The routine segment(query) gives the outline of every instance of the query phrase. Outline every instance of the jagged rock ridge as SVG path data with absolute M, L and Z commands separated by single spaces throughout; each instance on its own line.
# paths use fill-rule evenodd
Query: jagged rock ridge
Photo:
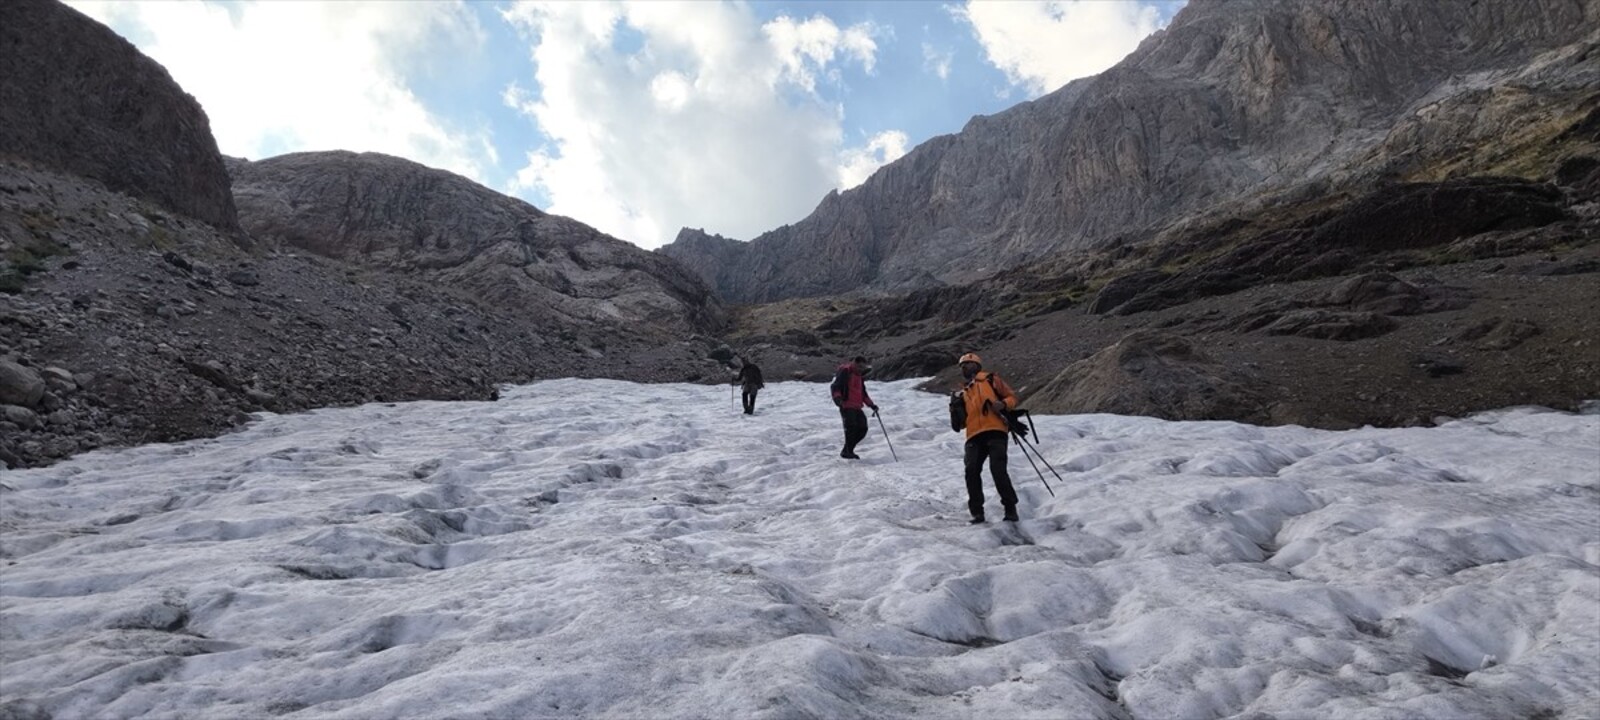
M 686 230 L 661 252 L 687 262 L 731 302 L 758 302 L 869 289 L 901 289 L 930 281 L 964 282 L 1059 251 L 1134 241 L 1163 226 L 1207 211 L 1237 210 L 1419 171 L 1505 136 L 1535 108 L 1552 117 L 1594 105 L 1600 4 L 1595 0 L 1532 0 L 1515 3 L 1442 3 L 1426 0 L 1276 2 L 1195 0 L 1123 62 L 1108 71 L 992 116 L 974 118 L 959 134 L 930 139 L 856 188 L 827 196 L 809 217 L 740 245 Z
M 242 225 L 259 239 L 282 243 L 360 265 L 429 276 L 467 290 L 502 307 L 572 320 L 688 332 L 717 330 L 725 320 L 725 312 L 700 280 L 673 260 L 643 250 L 570 219 L 545 213 L 522 201 L 492 191 L 459 176 L 386 155 L 337 151 L 289 154 L 256 162 L 228 159 Z

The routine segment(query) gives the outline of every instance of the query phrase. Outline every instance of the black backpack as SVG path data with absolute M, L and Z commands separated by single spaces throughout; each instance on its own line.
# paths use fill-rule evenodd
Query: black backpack
M 1010 433 L 1026 439 L 1030 432 L 1031 416 L 1026 409 L 1018 408 L 1014 409 L 1001 409 L 1000 416 Z M 964 431 L 967 421 L 967 413 L 962 390 L 951 394 L 949 405 L 952 431 Z M 999 398 L 998 388 L 995 384 L 995 376 L 992 372 L 987 374 L 986 378 L 994 395 Z

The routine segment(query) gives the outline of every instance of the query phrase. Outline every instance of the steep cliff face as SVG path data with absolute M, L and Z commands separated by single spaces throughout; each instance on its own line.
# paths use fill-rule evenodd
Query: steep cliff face
M 661 249 L 714 279 L 723 298 L 744 302 L 969 280 L 1052 253 L 1138 238 L 1167 224 L 1233 204 L 1265 204 L 1280 195 L 1347 187 L 1431 167 L 1491 137 L 1515 135 L 1531 108 L 1564 115 L 1593 102 L 1600 0 L 1455 3 L 1411 0 L 1276 2 L 1195 0 L 1117 67 L 996 115 L 975 118 L 958 134 L 931 139 L 854 189 L 825 198 L 811 216 L 740 246 L 676 243 Z
M 165 69 L 109 29 L 54 0 L 10 0 L 0 4 L 0 157 L 37 163 L 104 183 L 107 187 L 141 198 L 225 230 L 238 229 L 229 179 L 205 115 L 198 103 L 175 83 Z
M 703 282 L 676 261 L 643 250 L 567 218 L 546 214 L 522 201 L 496 193 L 459 176 L 382 154 L 335 151 L 291 154 L 257 162 L 229 159 L 242 225 L 259 239 L 287 244 L 347 262 L 432 278 L 467 290 L 503 308 L 576 320 L 682 332 L 716 331 L 725 320 L 725 313 Z

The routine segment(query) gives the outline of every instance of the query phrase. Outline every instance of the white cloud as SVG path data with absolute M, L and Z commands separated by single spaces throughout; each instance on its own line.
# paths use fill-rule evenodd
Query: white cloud
M 178 83 L 204 106 L 221 152 L 255 159 L 290 151 L 339 149 L 388 153 L 481 180 L 496 160 L 485 131 L 455 132 L 413 94 L 402 77 L 407 68 L 429 69 L 429 59 L 469 52 L 481 44 L 482 31 L 462 3 L 380 2 L 242 2 L 229 7 L 203 2 L 90 2 L 70 0 L 71 5 L 136 41 L 142 51 L 164 65 Z
M 681 73 L 669 70 L 660 73 L 651 81 L 650 90 L 659 107 L 665 111 L 672 112 L 681 110 L 687 103 L 692 89 L 686 77 Z
M 1101 72 L 1115 64 L 1137 47 L 1138 43 L 1161 26 L 1158 9 L 1132 1 L 1070 0 L 1049 0 L 1041 2 L 989 2 L 970 0 L 966 5 L 953 9 L 954 15 L 970 23 L 991 64 L 1003 71 L 1012 83 L 1024 87 L 1033 97 L 1052 91 L 1072 80 Z
M 879 133 L 872 137 L 864 147 L 845 151 L 842 155 L 843 161 L 839 169 L 839 187 L 844 190 L 861 184 L 878 168 L 905 155 L 909 148 L 909 138 L 903 131 L 891 130 Z
M 948 80 L 953 58 L 953 51 L 940 51 L 931 44 L 924 41 L 922 47 L 924 62 L 923 69 L 934 74 L 942 80 Z
M 839 108 L 820 97 L 819 86 L 847 63 L 871 72 L 876 58 L 875 26 L 859 25 L 841 28 L 821 14 L 802 20 L 783 16 L 762 24 L 746 5 L 717 3 L 519 2 L 502 14 L 530 40 L 538 94 L 508 87 L 503 99 L 532 119 L 551 145 L 528 151 L 526 164 L 508 185 L 513 193 L 548 196 L 550 212 L 569 216 L 649 248 L 666 243 L 685 225 L 745 239 L 804 216 L 826 192 L 895 151 L 891 144 L 876 150 L 844 148 Z M 630 42 L 615 43 L 624 27 Z

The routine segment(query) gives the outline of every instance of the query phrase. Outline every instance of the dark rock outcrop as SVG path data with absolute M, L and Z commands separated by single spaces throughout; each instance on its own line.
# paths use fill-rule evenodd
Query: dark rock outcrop
M 1138 296 L 1148 293 L 1158 287 L 1168 278 L 1168 274 L 1157 270 L 1141 270 L 1114 278 L 1103 286 L 1086 309 L 1093 314 L 1104 314 L 1112 311 Z
M 1391 331 L 1397 327 L 1396 323 L 1389 317 L 1371 312 L 1354 312 L 1313 309 L 1292 311 L 1283 315 L 1263 328 L 1262 332 L 1269 335 L 1292 335 L 1309 338 L 1346 341 L 1378 336 Z
M 1505 351 L 1516 347 L 1528 339 L 1539 334 L 1541 330 L 1537 324 L 1529 320 L 1518 318 L 1490 318 L 1467 327 L 1450 338 L 1451 343 L 1470 344 L 1478 350 L 1495 351 Z
M 0 359 L 0 404 L 27 407 L 35 406 L 43 397 L 46 387 L 45 381 L 33 370 L 8 360 Z
M 424 277 L 462 288 L 505 308 L 525 308 L 550 318 L 684 333 L 720 330 L 727 317 L 704 283 L 675 261 L 614 238 L 568 218 L 547 214 L 520 200 L 503 195 L 454 174 L 383 154 L 335 151 L 284 155 L 256 162 L 229 159 L 242 225 L 256 237 L 360 265 Z
M 952 344 L 940 344 L 919 346 L 889 357 L 873 365 L 872 379 L 890 381 L 901 379 L 933 376 L 954 366 L 961 353 L 959 346 Z
M 1143 269 L 1113 280 L 1101 291 L 1114 290 L 1116 294 L 1094 304 L 1096 311 L 1123 315 L 1177 306 L 1204 297 L 1231 293 L 1265 283 L 1338 275 L 1360 271 L 1368 261 L 1382 253 L 1436 249 L 1470 238 L 1493 235 L 1497 240 L 1481 248 L 1466 250 L 1466 254 L 1489 256 L 1501 251 L 1515 252 L 1515 243 L 1499 242 L 1506 233 L 1553 225 L 1571 219 L 1560 192 L 1548 184 L 1516 179 L 1491 177 L 1386 186 L 1296 225 L 1266 229 L 1237 242 L 1234 247 L 1170 274 Z M 1449 303 L 1447 297 L 1423 297 L 1402 288 L 1382 288 L 1369 278 L 1355 293 L 1380 293 L 1394 304 Z M 1199 247 L 1229 242 L 1203 230 L 1180 242 Z M 1331 304 L 1372 303 L 1372 299 L 1351 297 Z M 1387 306 L 1370 305 L 1357 308 L 1393 314 Z M 1411 313 L 1429 311 L 1420 307 Z
M 1211 358 L 1188 338 L 1160 332 L 1143 330 L 1128 334 L 1115 344 L 1063 370 L 1059 375 L 1022 399 L 1030 410 L 1052 413 L 1106 413 L 1153 416 L 1168 419 L 1202 419 L 1259 421 L 1264 415 L 1265 400 L 1258 381 Z
M 1352 277 L 1342 282 L 1325 295 L 1314 300 L 1313 304 L 1324 306 L 1343 306 L 1355 311 L 1362 311 L 1387 315 L 1412 315 L 1436 312 L 1464 307 L 1469 301 L 1460 290 L 1439 286 L 1421 286 L 1401 279 L 1389 273 L 1370 273 Z
M 1246 212 L 1278 202 L 1391 181 L 1457 161 L 1465 146 L 1493 148 L 1497 139 L 1526 133 L 1529 114 L 1558 120 L 1591 108 L 1600 72 L 1587 53 L 1600 12 L 1595 0 L 1539 0 L 1453 4 L 1426 0 L 1193 2 L 1113 69 L 991 116 L 975 118 L 958 134 L 933 138 L 881 169 L 859 187 L 824 197 L 811 216 L 740 245 L 693 235 L 660 250 L 694 267 L 728 301 L 749 302 L 896 287 L 928 274 L 946 283 L 965 282 L 1060 251 L 1085 249 L 1145 237 L 1181 221 L 1220 212 Z M 1399 227 L 1353 238 L 1352 243 L 1407 243 L 1423 239 Z M 1472 161 L 1487 167 L 1506 160 L 1490 153 Z M 1459 208 L 1447 195 L 1424 199 Z
M 10 0 L 0 4 L 0 156 L 34 162 L 104 183 L 109 188 L 139 197 L 227 231 L 238 228 L 229 178 L 201 106 L 172 80 L 167 71 L 111 30 L 55 0 Z
M 1478 177 L 1435 183 L 1400 184 L 1371 194 L 1348 207 L 1315 232 L 1308 242 L 1318 247 L 1354 247 L 1365 251 L 1427 248 L 1487 232 L 1545 226 L 1569 218 L 1561 192 L 1553 186 L 1514 178 Z

